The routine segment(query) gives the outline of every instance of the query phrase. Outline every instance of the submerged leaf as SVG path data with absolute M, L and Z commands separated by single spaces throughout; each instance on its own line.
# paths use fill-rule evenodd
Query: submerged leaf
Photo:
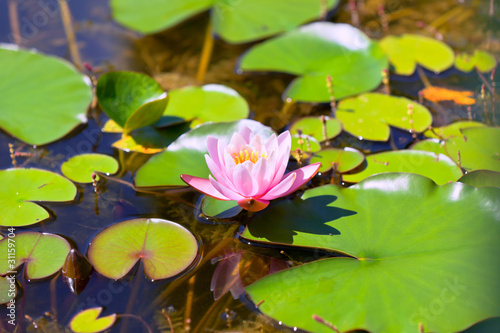
M 88 283 L 92 269 L 92 266 L 86 257 L 81 254 L 80 252 L 75 249 L 71 249 L 68 255 L 62 268 L 62 272 L 63 278 L 72 293 L 76 295 L 80 294 Z
M 440 87 L 431 86 L 423 89 L 420 92 L 424 98 L 432 102 L 451 101 L 458 105 L 472 105 L 476 103 L 476 100 L 471 96 L 474 96 L 474 93 L 470 91 L 458 91 Z

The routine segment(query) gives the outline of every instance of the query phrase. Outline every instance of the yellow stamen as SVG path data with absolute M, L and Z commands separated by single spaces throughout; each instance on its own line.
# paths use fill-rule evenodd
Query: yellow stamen
M 245 150 L 242 150 L 238 153 L 233 153 L 233 158 L 236 164 L 238 164 L 242 163 L 246 161 L 250 161 L 255 164 L 259 159 L 260 157 L 265 158 L 267 158 L 267 155 L 265 153 L 260 156 L 259 155 L 259 151 L 251 151 L 250 153 L 248 149 L 243 149 Z

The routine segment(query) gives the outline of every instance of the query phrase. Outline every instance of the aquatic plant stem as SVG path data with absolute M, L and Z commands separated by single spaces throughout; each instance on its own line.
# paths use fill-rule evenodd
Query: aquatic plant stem
M 422 82 L 426 88 L 429 87 L 433 86 L 432 85 L 425 74 L 423 70 L 419 67 L 417 67 L 417 72 Z
M 64 30 L 68 41 L 69 49 L 74 65 L 80 70 L 82 69 L 82 62 L 79 51 L 72 23 L 71 14 L 69 7 L 66 0 L 58 0 L 59 5 L 61 13 L 61 17 L 63 24 Z
M 14 41 L 15 44 L 20 45 L 22 44 L 22 41 L 20 29 L 18 12 L 17 7 L 17 0 L 8 0 L 8 5 L 9 17 L 10 25 Z
M 125 312 L 125 314 L 121 314 L 121 316 L 129 317 L 134 315 L 130 314 L 130 313 L 135 306 L 135 300 L 139 291 L 140 281 L 141 283 L 141 278 L 138 274 L 133 277 L 136 279 L 132 288 L 132 292 L 129 298 Z M 120 333 L 124 333 L 127 332 L 127 325 L 128 321 L 126 318 L 123 322 L 122 327 L 121 325 Z M 125 315 L 129 314 L 129 316 Z
M 221 297 L 213 303 L 212 304 L 201 319 L 195 328 L 192 333 L 197 333 L 201 331 L 201 329 L 207 327 L 205 324 L 208 319 L 209 315 L 214 311 L 225 297 Z M 225 296 L 229 295 L 229 293 L 225 295 Z M 226 305 L 224 304 L 223 304 L 224 306 Z
M 191 328 L 191 316 L 192 308 L 194 293 L 194 288 L 196 277 L 196 275 L 194 275 L 189 279 L 188 284 L 188 292 L 186 300 L 186 306 L 184 314 L 184 327 L 183 327 L 185 331 L 189 332 Z
M 162 309 L 162 313 L 167 320 L 169 325 L 170 331 L 172 333 L 174 333 L 174 329 L 172 321 L 170 317 L 167 313 L 165 309 Z
M 54 318 L 57 318 L 57 293 L 56 286 L 57 280 L 60 274 L 59 270 L 57 273 L 52 279 L 50 283 L 51 301 L 51 311 Z M 57 327 L 57 332 L 59 332 L 59 330 Z
M 213 49 L 214 41 L 212 33 L 212 27 L 210 21 L 207 26 L 204 42 L 203 46 L 199 65 L 196 77 L 197 81 L 201 83 L 203 82 L 211 57 Z
M 132 314 L 120 314 L 115 317 L 119 318 L 123 318 L 124 317 L 129 318 L 133 318 L 141 322 L 146 328 L 148 333 L 152 333 L 152 331 L 148 324 L 140 317 Z

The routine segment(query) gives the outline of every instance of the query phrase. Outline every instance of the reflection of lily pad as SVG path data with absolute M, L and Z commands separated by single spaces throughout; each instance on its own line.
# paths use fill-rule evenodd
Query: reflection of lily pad
M 464 169 L 471 170 L 476 170 L 483 169 L 496 171 L 500 171 L 500 128 L 480 127 L 476 128 L 468 128 L 460 130 L 464 136 L 457 136 L 449 138 L 444 145 L 448 155 L 458 164 L 458 157 L 460 151 L 460 164 Z
M 470 172 L 461 177 L 458 181 L 475 187 L 486 187 L 484 186 L 500 187 L 500 172 L 497 172 L 489 170 L 476 170 L 471 172 Z
M 482 123 L 473 121 L 458 121 L 447 126 L 439 127 L 432 128 L 432 130 L 425 130 L 424 135 L 428 137 L 442 139 L 446 139 L 451 137 L 462 136 L 461 130 L 466 128 L 481 127 L 486 127 L 486 125 Z
M 375 332 L 417 332 L 421 323 L 425 332 L 455 332 L 460 331 L 483 319 L 500 315 L 500 298 L 493 296 L 500 294 L 499 276 L 500 262 L 497 257 L 500 250 L 500 190 L 495 188 L 474 188 L 457 182 L 438 186 L 428 179 L 414 174 L 386 174 L 373 177 L 347 189 L 329 185 L 306 191 L 300 201 L 309 206 L 313 218 L 298 219 L 304 215 L 301 204 L 291 205 L 284 201 L 275 203 L 252 221 L 242 235 L 246 239 L 267 243 L 276 237 L 282 242 L 287 240 L 284 235 L 290 235 L 287 245 L 328 249 L 347 254 L 354 258 L 330 258 L 312 262 L 265 277 L 245 289 L 261 311 L 286 325 L 314 332 L 332 332 L 311 318 L 316 315 L 333 324 L 342 332 L 359 329 Z
M 0 191 L 0 226 L 23 226 L 38 223 L 50 217 L 49 213 L 43 208 L 33 202 L 52 202 L 69 201 L 74 199 L 77 191 L 75 185 L 67 179 L 57 174 L 48 171 L 37 169 L 31 169 L 13 168 L 15 169 L 0 170 L 0 183 L 2 187 L 2 191 Z
M 16 270 L 20 266 L 25 263 L 25 275 L 28 280 L 45 278 L 55 273 L 61 269 L 71 248 L 70 244 L 63 238 L 57 235 L 53 234 L 34 232 L 24 232 L 16 234 L 15 238 L 5 238 L 0 241 L 0 275 L 5 275 L 7 272 Z M 15 263 L 8 262 L 8 249 L 11 248 L 9 239 L 15 241 Z
M 290 127 L 290 131 L 292 134 L 296 134 L 300 133 L 311 136 L 320 141 L 324 141 L 336 137 L 342 130 L 342 125 L 339 120 L 329 117 L 325 117 L 325 126 L 323 124 L 321 117 L 314 117 L 304 117 L 299 119 L 293 123 Z M 326 139 L 324 126 L 325 127 L 326 125 Z
M 399 37 L 393 36 L 388 36 L 381 40 L 380 45 L 384 51 L 388 56 L 391 63 L 394 67 L 397 74 L 406 75 L 414 74 L 417 64 L 427 69 L 437 73 L 441 72 L 451 67 L 454 63 L 455 56 L 453 50 L 446 44 L 438 40 L 424 36 L 409 34 L 405 34 Z
M 108 329 L 115 323 L 117 315 L 113 314 L 104 317 L 98 318 L 102 311 L 102 307 L 96 307 L 84 310 L 83 310 L 76 314 L 71 320 L 69 326 L 71 330 L 76 333 L 96 333 L 101 332 Z
M 100 154 L 83 154 L 72 157 L 61 165 L 61 172 L 68 178 L 76 182 L 85 183 L 92 183 L 92 175 L 95 171 L 109 174 L 113 174 L 118 171 L 119 165 L 117 161 L 111 156 Z
M 323 10 L 322 6 L 326 6 L 325 10 L 330 10 L 340 1 L 336 0 L 327 0 L 323 2 L 306 0 L 295 0 L 293 4 L 286 0 L 239 0 L 235 1 L 221 0 L 152 0 L 142 3 L 132 0 L 111 0 L 111 6 L 114 18 L 123 25 L 144 33 L 151 33 L 166 29 L 200 12 L 211 9 L 211 20 L 214 32 L 230 43 L 242 43 L 267 37 L 293 28 L 303 23 L 320 17 Z
M 232 121 L 247 118 L 249 113 L 249 107 L 245 99 L 239 95 L 236 91 L 226 86 L 214 84 L 198 87 L 187 87 L 169 91 L 169 101 L 164 116 L 184 119 L 191 122 L 191 128 L 208 121 L 216 122 L 227 121 Z
M 343 175 L 343 180 L 347 182 L 351 182 L 355 183 L 375 174 L 393 172 L 402 172 L 413 173 L 428 177 L 439 185 L 458 180 L 462 176 L 462 172 L 458 166 L 447 156 L 443 155 L 437 155 L 431 152 L 414 150 L 403 150 L 399 151 L 393 151 L 374 154 L 366 157 L 367 167 L 361 172 L 354 174 L 349 174 Z
M 360 152 L 355 149 L 347 147 L 343 149 L 334 148 L 330 148 L 324 149 L 316 153 L 311 157 L 310 164 L 321 162 L 321 166 L 318 172 L 326 172 L 334 167 L 336 172 L 341 173 L 347 172 L 355 168 L 361 164 L 364 160 L 364 155 Z
M 185 184 L 180 178 L 181 173 L 199 177 L 207 178 L 210 172 L 206 164 L 204 155 L 208 152 L 206 141 L 208 134 L 219 139 L 223 139 L 228 142 L 233 134 L 245 126 L 249 127 L 254 133 L 262 135 L 264 137 L 268 137 L 272 134 L 272 130 L 258 122 L 244 119 L 244 120 L 226 123 L 205 123 L 193 129 L 181 136 L 175 141 L 164 151 L 154 156 L 138 170 L 135 179 L 135 185 L 140 187 L 163 186 L 185 186 Z
M 46 144 L 61 138 L 78 125 L 87 121 L 86 110 L 92 99 L 92 91 L 89 85 L 87 78 L 82 75 L 69 63 L 62 59 L 43 55 L 31 50 L 22 50 L 12 45 L 0 44 L 0 76 L 4 78 L 0 82 L 0 127 L 14 136 L 32 145 L 39 145 Z
M 96 271 L 109 278 L 116 279 L 124 277 L 138 261 L 142 259 L 145 275 L 152 280 L 163 279 L 179 274 L 191 264 L 197 255 L 198 245 L 196 239 L 190 232 L 180 225 L 168 220 L 140 218 L 114 224 L 98 234 L 92 241 L 89 247 L 88 256 Z
M 462 53 L 457 55 L 455 61 L 455 67 L 460 70 L 464 72 L 469 72 L 476 68 L 480 71 L 484 73 L 489 72 L 496 67 L 497 63 L 495 57 L 487 52 L 480 50 L 475 50 L 474 54 L 470 55 L 466 53 Z
M 289 85 L 284 93 L 282 98 L 308 102 L 329 102 L 330 94 L 326 84 L 326 79 L 328 75 L 332 76 L 334 95 L 338 99 L 368 91 L 376 88 L 382 80 L 382 70 L 388 66 L 387 59 L 377 42 L 371 40 L 359 30 L 347 24 L 337 24 L 326 22 L 316 22 L 299 28 L 254 46 L 241 57 L 239 67 L 241 71 L 267 71 L 282 72 L 299 76 Z
M 367 140 L 382 141 L 388 141 L 390 134 L 390 126 L 388 125 L 408 130 L 412 130 L 411 118 L 408 112 L 408 105 L 413 105 L 413 127 L 416 132 L 422 132 L 430 126 L 432 122 L 432 116 L 428 109 L 421 105 L 404 97 L 396 97 L 378 93 L 367 93 L 359 96 L 343 100 L 339 103 L 337 111 L 337 117 L 342 123 L 345 130 L 353 135 Z

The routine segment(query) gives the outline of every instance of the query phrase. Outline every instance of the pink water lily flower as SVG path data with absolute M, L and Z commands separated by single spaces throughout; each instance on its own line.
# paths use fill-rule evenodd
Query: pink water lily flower
M 320 163 L 311 164 L 284 175 L 288 163 L 291 146 L 291 138 L 290 133 L 286 131 L 277 137 L 274 133 L 266 141 L 259 135 L 254 134 L 249 128 L 244 127 L 238 133 L 234 133 L 228 145 L 224 142 L 208 135 L 207 142 L 209 155 L 205 155 L 207 165 L 212 174 L 206 179 L 188 175 L 181 175 L 182 180 L 192 187 L 209 196 L 221 200 L 236 200 L 241 207 L 249 211 L 259 211 L 267 207 L 271 200 L 291 194 L 311 179 L 318 171 Z

